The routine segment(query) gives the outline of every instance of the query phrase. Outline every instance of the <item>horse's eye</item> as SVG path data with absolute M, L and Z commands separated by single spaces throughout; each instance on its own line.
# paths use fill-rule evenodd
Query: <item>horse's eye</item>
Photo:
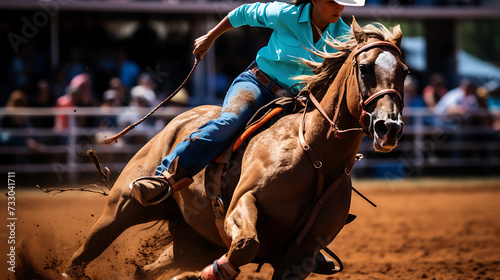
M 359 66 L 359 70 L 362 77 L 363 77 L 367 74 L 368 74 L 369 69 L 369 65 L 365 64 L 360 64 Z

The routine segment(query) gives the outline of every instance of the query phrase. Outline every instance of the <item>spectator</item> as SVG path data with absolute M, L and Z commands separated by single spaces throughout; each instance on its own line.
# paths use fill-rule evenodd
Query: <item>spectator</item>
M 485 84 L 477 90 L 478 96 L 480 99 L 485 101 L 485 104 L 482 104 L 482 107 L 486 107 L 489 112 L 497 113 L 492 115 L 492 127 L 497 133 L 500 132 L 500 117 L 498 114 L 500 111 L 500 82 L 494 80 Z
M 432 75 L 430 80 L 431 80 L 430 84 L 424 88 L 423 92 L 423 96 L 426 106 L 430 109 L 434 108 L 437 103 L 447 92 L 447 90 L 445 86 L 446 83 L 445 78 L 442 74 L 436 74 Z
M 4 130 L 4 128 L 11 129 L 29 129 L 31 126 L 30 120 L 28 116 L 13 116 L 5 115 L 0 121 L 0 125 L 3 129 L 0 133 L 0 146 L 16 146 L 24 147 L 36 150 L 41 150 L 41 146 L 34 140 L 28 137 L 16 135 L 12 135 L 8 130 Z M 13 111 L 19 108 L 27 107 L 29 105 L 27 96 L 23 90 L 16 90 L 11 93 L 5 108 L 9 111 Z M 29 162 L 29 158 L 24 154 L 15 155 L 11 153 L 12 157 L 1 157 L 8 162 L 25 163 Z
M 414 76 L 407 76 L 404 83 L 404 100 L 405 106 L 410 107 L 420 108 L 425 106 L 426 105 L 422 97 L 418 92 L 418 83 Z
M 125 88 L 118 77 L 115 77 L 110 80 L 109 85 L 109 89 L 104 92 L 103 97 L 103 103 L 102 105 L 106 107 L 113 107 L 122 106 L 124 105 L 125 93 Z
M 131 89 L 131 100 L 129 108 L 126 115 L 121 115 L 118 119 L 118 123 L 120 127 L 129 125 L 136 122 L 138 120 L 145 114 L 144 111 L 145 108 L 149 108 L 156 105 L 156 95 L 153 89 L 155 85 L 154 81 L 148 73 L 142 73 L 139 79 L 139 84 Z M 137 129 L 150 129 L 156 125 L 154 119 L 148 119 Z
M 80 98 L 78 101 L 77 106 L 96 106 L 99 104 L 98 103 L 92 92 L 91 88 L 91 84 L 90 75 L 86 73 L 82 73 L 84 74 L 79 74 L 74 77 L 71 81 L 69 85 L 70 88 L 78 90 L 80 93 Z
M 438 116 L 442 116 L 442 121 L 446 124 L 460 124 L 469 123 L 473 114 L 479 110 L 479 104 L 475 94 L 476 90 L 476 86 L 468 79 L 461 80 L 460 86 L 446 93 L 435 106 L 434 111 Z
M 124 97 L 125 89 L 121 82 L 119 78 L 115 77 L 110 80 L 109 85 L 109 89 L 103 93 L 103 101 L 101 107 L 104 111 L 109 111 L 113 108 L 124 105 L 123 101 Z M 118 127 L 117 121 L 117 117 L 113 115 L 103 116 L 99 123 L 99 127 L 101 128 Z
M 138 85 L 131 89 L 131 97 L 132 101 L 138 102 L 144 107 L 150 107 L 156 105 L 156 95 L 154 91 L 155 84 L 151 76 L 147 73 L 143 73 L 139 78 Z
M 486 90 L 488 94 L 488 98 L 487 103 L 488 107 L 490 110 L 500 112 L 500 81 L 497 81 L 493 80 L 483 85 L 484 90 Z
M 129 89 L 133 87 L 136 83 L 138 77 L 140 73 L 140 69 L 138 65 L 134 62 L 129 59 L 128 58 L 126 52 L 123 50 L 119 50 L 118 53 L 118 61 L 119 73 L 119 77 L 124 86 L 128 88 Z
M 17 108 L 27 107 L 29 105 L 27 96 L 25 92 L 21 90 L 14 90 L 10 95 L 5 108 L 9 111 L 13 111 Z M 1 120 L 1 128 L 25 128 L 29 127 L 29 118 L 26 116 L 13 116 L 5 115 Z M 24 140 L 18 141 L 20 137 L 12 137 L 12 139 L 8 141 L 12 144 L 18 144 L 22 142 L 24 143 Z M 6 136 L 2 135 L 2 140 L 4 137 Z
M 68 87 L 66 91 L 66 94 L 58 98 L 56 102 L 56 108 L 67 108 L 76 107 L 80 101 L 81 97 L 81 91 L 76 88 Z M 69 116 L 65 115 L 57 115 L 55 121 L 55 127 L 56 131 L 63 131 L 69 129 L 70 125 L 69 120 Z

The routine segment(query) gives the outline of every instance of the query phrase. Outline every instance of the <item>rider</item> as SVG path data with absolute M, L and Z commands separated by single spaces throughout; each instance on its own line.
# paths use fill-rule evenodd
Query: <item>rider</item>
M 134 198 L 144 206 L 152 205 L 160 202 L 170 195 L 170 187 L 175 193 L 193 182 L 192 177 L 202 170 L 231 143 L 257 110 L 274 99 L 277 91 L 283 88 L 296 93 L 294 76 L 313 73 L 305 64 L 300 62 L 300 58 L 321 62 L 322 58 L 309 51 L 314 49 L 335 52 L 324 40 L 330 37 L 340 39 L 345 35 L 350 34 L 350 29 L 340 17 L 345 6 L 363 6 L 366 0 L 294 0 L 289 4 L 280 2 L 245 4 L 230 12 L 217 26 L 195 41 L 193 54 L 203 58 L 218 37 L 231 29 L 244 25 L 270 28 L 274 30 L 267 45 L 259 51 L 254 62 L 234 80 L 225 97 L 220 117 L 210 121 L 188 136 L 184 141 L 179 143 L 169 155 L 165 157 L 157 168 L 155 176 L 137 178 L 130 185 Z

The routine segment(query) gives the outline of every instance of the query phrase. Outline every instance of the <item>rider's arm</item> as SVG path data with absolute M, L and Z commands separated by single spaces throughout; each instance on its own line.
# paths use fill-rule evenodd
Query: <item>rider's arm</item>
M 277 18 L 278 17 L 283 5 L 288 5 L 284 3 L 274 2 L 276 3 L 264 3 L 246 4 L 239 7 L 232 11 L 215 27 L 206 34 L 195 40 L 195 48 L 193 52 L 194 55 L 199 55 L 200 59 L 207 53 L 215 40 L 224 33 L 232 29 L 243 25 L 247 25 L 257 27 L 264 27 L 273 28 Z
M 202 36 L 195 40 L 193 55 L 199 55 L 199 58 L 202 59 L 204 55 L 208 52 L 214 41 L 220 36 L 226 32 L 234 28 L 231 24 L 227 15 L 217 26 L 212 29 L 206 34 Z

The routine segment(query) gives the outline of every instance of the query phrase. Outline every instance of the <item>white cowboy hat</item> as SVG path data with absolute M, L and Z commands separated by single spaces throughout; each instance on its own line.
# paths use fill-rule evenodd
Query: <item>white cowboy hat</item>
M 365 0 L 334 0 L 339 4 L 345 6 L 364 6 L 365 4 Z

